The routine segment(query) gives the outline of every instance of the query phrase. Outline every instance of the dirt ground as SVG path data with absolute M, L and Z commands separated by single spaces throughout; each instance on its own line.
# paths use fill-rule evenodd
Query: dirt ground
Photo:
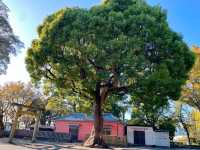
M 22 140 L 16 139 L 12 142 L 15 144 L 9 144 L 7 138 L 0 138 L 0 150 L 104 150 L 106 149 L 101 149 L 87 148 L 80 145 L 82 144 L 77 144 L 65 143 L 61 144 L 61 143 L 46 142 L 42 142 L 32 143 L 31 142 L 27 140 Z M 163 150 L 160 148 L 153 148 L 143 147 L 125 148 L 121 148 L 111 147 L 110 150 L 150 150 L 154 149 L 159 150 Z M 183 150 L 187 150 L 185 149 L 180 149 Z M 166 148 L 165 150 L 167 150 Z

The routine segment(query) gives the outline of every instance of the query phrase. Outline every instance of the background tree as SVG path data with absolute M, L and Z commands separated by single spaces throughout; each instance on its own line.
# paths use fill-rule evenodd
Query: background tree
M 175 106 L 176 113 L 175 111 L 175 116 L 179 124 L 177 125 L 181 125 L 179 127 L 184 129 L 185 132 L 187 137 L 188 143 L 190 146 L 191 144 L 191 140 L 190 136 L 191 138 L 190 130 L 189 130 L 191 127 L 191 121 L 190 123 L 191 117 L 190 119 L 191 113 L 188 108 L 185 104 L 179 101 L 177 102 L 176 103 L 176 108 Z
M 94 131 L 85 143 L 86 146 L 104 145 L 103 138 L 103 128 L 102 107 L 110 96 L 117 93 L 124 94 L 128 93 L 132 95 L 137 92 L 142 94 L 144 84 L 140 85 L 141 81 L 150 79 L 151 87 L 155 89 L 154 94 L 158 95 L 162 94 L 162 99 L 156 98 L 153 102 L 164 103 L 168 99 L 177 99 L 180 94 L 181 85 L 186 81 L 187 73 L 191 68 L 194 59 L 192 53 L 183 41 L 181 36 L 169 28 L 167 21 L 166 13 L 158 6 L 153 7 L 148 5 L 144 0 L 106 0 L 103 4 L 93 7 L 89 10 L 77 8 L 65 8 L 47 17 L 43 23 L 38 29 L 38 39 L 33 40 L 32 44 L 28 51 L 26 59 L 27 68 L 33 81 L 37 82 L 42 81 L 43 84 L 47 83 L 51 83 L 59 89 L 64 89 L 67 93 L 76 95 L 94 104 Z M 155 78 L 159 76 L 159 80 Z
M 54 88 L 53 89 L 46 85 L 45 86 L 45 92 L 48 96 L 48 92 L 52 94 L 48 97 L 46 107 L 46 112 L 44 112 L 41 118 L 41 123 L 43 123 L 48 120 L 48 124 L 54 120 L 56 118 L 54 117 L 65 115 L 71 113 L 77 112 L 81 112 L 89 114 L 93 113 L 92 112 L 92 105 L 90 101 L 85 100 L 81 98 L 76 94 L 70 93 L 65 92 L 65 90 L 58 90 L 56 87 Z
M 151 109 L 150 106 L 150 105 L 146 103 L 139 103 L 139 105 L 134 105 L 132 111 L 131 120 L 128 122 L 137 125 L 142 125 L 154 127 L 152 128 L 155 129 L 155 130 L 159 128 L 159 124 L 160 118 L 162 121 L 162 118 L 168 118 L 170 115 L 165 112 L 169 111 L 169 110 L 167 106 L 164 107 L 154 108 L 156 104 L 151 105 Z M 146 106 L 147 105 L 149 106 Z
M 55 87 L 51 90 L 49 91 L 50 88 L 46 86 L 45 87 L 45 92 L 48 96 L 48 93 L 52 93 L 51 94 L 48 99 L 47 108 L 47 110 L 49 110 L 55 113 L 60 116 L 68 113 L 77 112 L 81 112 L 86 113 L 88 114 L 92 112 L 92 104 L 91 102 L 86 100 L 82 98 L 77 94 L 67 92 L 63 89 L 58 89 Z
M 196 59 L 195 63 L 191 71 L 190 70 L 189 78 L 184 86 L 183 85 L 182 91 L 182 95 L 180 99 L 182 101 L 188 104 L 193 107 L 197 108 L 200 112 L 200 48 L 195 46 L 193 46 L 192 51 L 195 53 Z
M 1 129 L 3 129 L 3 120 L 7 121 L 9 120 L 13 120 L 17 111 L 15 106 L 11 104 L 14 104 L 12 103 L 23 104 L 28 104 L 33 102 L 31 101 L 35 98 L 34 97 L 38 96 L 38 95 L 34 87 L 29 83 L 30 84 L 25 84 L 21 82 L 9 82 L 11 83 L 6 83 L 5 85 L 0 87 L 0 109 L 1 115 L 0 119 Z
M 198 144 L 199 144 L 200 140 L 200 112 L 194 109 L 193 109 L 191 113 L 190 120 L 190 128 L 189 126 L 190 138 L 191 138 L 193 143 Z
M 170 142 L 173 142 L 173 139 L 175 135 L 176 129 L 176 119 L 167 117 L 168 118 L 165 117 L 159 120 L 158 128 L 160 128 L 158 129 L 169 131 L 169 134 Z
M 22 43 L 18 38 L 18 37 L 14 35 L 13 31 L 8 21 L 8 12 L 9 10 L 5 4 L 0 0 L 0 76 L 2 73 L 6 73 L 7 65 L 10 61 L 10 56 L 11 54 L 16 55 L 18 51 L 16 50 L 24 45 Z
M 55 114 L 55 116 L 61 116 L 66 114 L 69 113 L 66 101 L 63 100 L 56 97 L 51 97 L 48 101 L 46 108 L 46 110 L 47 110 Z
M 120 95 L 113 94 L 112 96 L 108 97 L 108 99 L 106 103 L 104 104 L 103 109 L 104 112 L 109 112 L 111 113 L 118 118 L 120 118 L 123 122 L 127 121 L 125 119 L 125 115 L 129 108 L 130 103 L 129 102 L 129 95 L 122 95 L 118 94 Z
M 165 130 L 169 131 L 169 134 L 171 142 L 173 142 L 173 139 L 175 135 L 176 127 L 176 119 L 174 118 L 174 114 L 173 109 L 174 109 L 170 103 L 162 105 L 154 103 L 152 103 L 149 99 L 149 101 L 142 103 L 138 104 L 134 104 L 133 110 L 132 111 L 131 120 L 128 121 L 128 123 L 134 125 L 149 126 L 153 127 L 154 130 Z M 151 98 L 153 98 L 152 96 Z M 148 103 L 149 102 L 151 103 Z

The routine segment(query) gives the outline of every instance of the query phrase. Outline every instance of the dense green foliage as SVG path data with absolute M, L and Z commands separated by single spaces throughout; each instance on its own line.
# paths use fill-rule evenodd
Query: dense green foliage
M 139 125 L 151 126 L 155 129 L 158 129 L 159 127 L 160 120 L 163 120 L 163 118 L 168 118 L 169 115 L 172 115 L 169 112 L 168 104 L 158 104 L 151 102 L 153 103 L 144 102 L 146 103 L 139 103 L 139 105 L 135 104 L 134 105 L 132 109 L 132 114 L 131 118 L 133 118 L 128 122 L 132 124 Z M 154 107 L 157 106 L 157 108 L 155 108 L 147 109 L 147 106 L 150 106 L 151 104 L 153 108 Z
M 166 12 L 158 6 L 149 6 L 144 0 L 106 0 L 101 5 L 93 7 L 89 10 L 77 8 L 64 8 L 46 18 L 43 23 L 38 29 L 38 39 L 33 40 L 32 44 L 28 51 L 26 59 L 27 68 L 33 81 L 51 85 L 51 93 L 55 89 L 64 90 L 68 95 L 77 96 L 92 103 L 95 101 L 95 113 L 99 126 L 102 125 L 100 120 L 101 110 L 101 105 L 114 94 L 122 94 L 129 93 L 133 101 L 137 103 L 146 103 L 145 107 L 153 112 L 156 109 L 166 105 L 169 99 L 178 99 L 180 95 L 181 86 L 187 78 L 187 74 L 194 62 L 194 58 L 192 53 L 182 39 L 180 35 L 171 30 L 167 22 Z M 98 128 L 98 132 L 101 132 L 96 122 L 95 129 Z
M 44 22 L 38 29 L 39 39 L 34 40 L 26 58 L 27 68 L 33 80 L 38 81 L 42 80 L 45 82 L 50 81 L 58 87 L 64 88 L 71 92 L 76 92 L 82 96 L 92 97 L 96 81 L 103 81 L 108 80 L 113 72 L 116 74 L 118 82 L 124 85 L 134 85 L 138 88 L 137 93 L 137 99 L 145 100 L 145 97 L 149 97 L 153 94 L 158 96 L 151 100 L 155 103 L 162 103 L 166 97 L 176 99 L 179 95 L 180 87 L 184 82 L 187 76 L 187 72 L 193 63 L 193 57 L 187 46 L 182 40 L 181 36 L 171 30 L 168 25 L 165 12 L 159 7 L 151 7 L 141 0 L 114 0 L 106 2 L 102 5 L 87 10 L 76 8 L 65 8 L 46 18 Z M 144 90 L 148 90 L 151 95 L 143 94 Z

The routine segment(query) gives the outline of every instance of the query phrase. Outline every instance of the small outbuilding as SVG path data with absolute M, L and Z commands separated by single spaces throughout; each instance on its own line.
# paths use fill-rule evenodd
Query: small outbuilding
M 74 141 L 84 141 L 89 136 L 94 125 L 94 118 L 92 115 L 88 115 L 83 113 L 73 113 L 71 114 L 56 118 L 55 123 L 55 132 L 62 133 L 66 133 L 70 135 L 73 142 Z M 124 138 L 124 124 L 120 122 L 121 121 L 110 113 L 104 113 L 103 116 L 104 123 L 103 126 L 103 131 L 105 136 L 108 137 L 114 138 L 116 137 L 122 139 L 120 138 Z
M 127 128 L 127 142 L 129 145 L 133 145 L 150 146 L 157 146 L 166 147 L 170 147 L 170 145 L 169 132 L 163 131 L 154 131 L 152 127 L 150 127 L 134 126 L 128 125 Z

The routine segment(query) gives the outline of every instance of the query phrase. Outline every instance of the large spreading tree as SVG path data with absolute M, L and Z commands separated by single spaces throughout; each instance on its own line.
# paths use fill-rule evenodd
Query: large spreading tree
M 103 138 L 103 128 L 102 107 L 113 94 L 117 94 L 122 95 L 128 93 L 137 99 L 147 85 L 151 92 L 157 96 L 152 101 L 156 103 L 165 103 L 165 100 L 178 98 L 180 93 L 181 86 L 185 81 L 188 73 L 194 61 L 194 56 L 182 39 L 182 37 L 171 29 L 167 22 L 166 12 L 158 6 L 150 6 L 143 0 L 108 0 L 99 5 L 90 9 L 72 8 L 64 8 L 46 18 L 43 23 L 38 29 L 38 38 L 33 41 L 26 58 L 27 68 L 33 81 L 43 84 L 50 83 L 52 86 L 52 90 L 57 89 L 64 90 L 71 95 L 75 95 L 87 101 L 91 101 L 94 105 L 94 129 L 89 138 L 84 145 L 104 145 Z M 138 95 L 134 96 L 135 92 Z M 151 94 L 145 95 L 150 96 Z

